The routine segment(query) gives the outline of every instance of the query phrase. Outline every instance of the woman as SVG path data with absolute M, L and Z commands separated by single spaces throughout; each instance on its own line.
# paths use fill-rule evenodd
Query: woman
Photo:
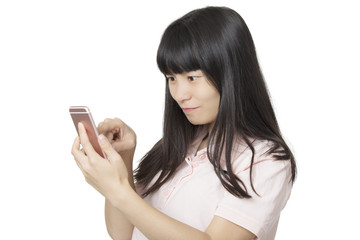
M 74 143 L 72 152 L 88 183 L 106 197 L 105 209 L 106 221 L 109 234 L 114 239 L 274 239 L 280 214 L 288 199 L 296 173 L 296 167 L 294 157 L 281 135 L 263 77 L 261 73 L 251 35 L 243 19 L 234 11 L 228 8 L 208 7 L 193 11 L 172 23 L 165 31 L 158 50 L 157 60 L 159 68 L 166 76 L 166 93 L 163 137 L 142 159 L 133 177 L 132 162 L 136 144 L 136 136 L 133 130 L 119 119 L 107 119 L 98 126 L 100 144 L 109 160 L 104 160 L 93 149 L 88 140 L 84 127 L 80 124 L 79 136 Z

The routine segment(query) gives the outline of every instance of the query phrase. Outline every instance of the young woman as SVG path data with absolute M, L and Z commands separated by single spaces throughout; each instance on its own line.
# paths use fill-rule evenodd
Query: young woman
M 108 159 L 101 158 L 93 149 L 81 124 L 79 137 L 75 140 L 72 152 L 87 181 L 106 198 L 105 209 L 106 223 L 110 236 L 114 239 L 249 239 L 274 239 L 280 214 L 289 197 L 296 172 L 296 167 L 293 155 L 281 135 L 264 80 L 261 73 L 251 35 L 243 19 L 234 11 L 228 8 L 208 7 L 193 11 L 172 23 L 165 31 L 158 50 L 157 61 L 160 69 L 166 77 L 166 89 L 163 137 L 142 159 L 133 177 L 132 162 L 136 144 L 136 136 L 133 130 L 119 119 L 107 119 L 98 126 L 100 134 L 99 141 Z

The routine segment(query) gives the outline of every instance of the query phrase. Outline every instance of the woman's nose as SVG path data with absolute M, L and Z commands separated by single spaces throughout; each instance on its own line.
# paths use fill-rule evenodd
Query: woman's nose
M 171 94 L 175 101 L 180 102 L 178 103 L 183 102 L 191 99 L 191 92 L 189 88 L 188 84 L 178 81 L 175 86 L 174 85 L 172 90 L 170 87 Z

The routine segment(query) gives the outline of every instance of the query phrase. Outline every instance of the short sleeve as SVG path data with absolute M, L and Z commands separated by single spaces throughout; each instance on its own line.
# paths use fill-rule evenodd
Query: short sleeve
M 239 198 L 226 191 L 223 198 L 220 202 L 216 211 L 215 215 L 222 217 L 252 232 L 260 239 L 265 235 L 269 234 L 275 228 L 275 232 L 280 213 L 285 206 L 291 192 L 292 184 L 290 180 L 291 170 L 290 161 L 281 161 L 270 159 L 258 159 L 253 166 L 253 171 L 252 176 L 254 188 L 256 193 L 252 190 L 249 179 L 250 169 L 248 168 L 242 169 L 234 169 L 236 174 L 244 183 L 247 188 L 248 192 L 252 197 L 248 199 L 244 198 Z

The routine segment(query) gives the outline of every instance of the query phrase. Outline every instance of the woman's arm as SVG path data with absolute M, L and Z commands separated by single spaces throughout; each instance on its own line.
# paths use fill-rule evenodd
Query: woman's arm
M 128 180 L 134 190 L 133 173 L 133 158 L 136 146 L 136 134 L 132 129 L 119 119 L 115 118 L 116 119 L 106 119 L 98 125 L 98 129 L 99 134 L 102 134 L 107 137 L 112 146 L 121 156 L 124 161 L 126 167 L 128 172 Z M 105 199 L 105 219 L 107 230 L 112 239 L 131 239 L 132 234 L 134 226 L 122 213 L 121 211 L 112 205 L 108 199 Z
M 124 162 L 120 155 L 114 150 L 106 138 L 100 136 L 99 140 L 100 144 L 108 159 L 101 158 L 93 149 L 87 137 L 84 127 L 80 123 L 79 130 L 80 138 L 76 138 L 74 143 L 72 152 L 78 165 L 84 174 L 86 181 L 107 198 L 110 204 L 120 212 L 128 221 L 139 229 L 147 238 L 159 240 L 164 239 L 177 239 L 181 240 L 188 239 L 194 239 L 198 240 L 205 239 L 215 240 L 226 239 L 230 240 L 234 239 L 254 239 L 254 235 L 248 231 L 224 219 L 215 216 L 207 230 L 203 232 L 176 220 L 166 215 L 154 208 L 141 198 L 134 190 L 129 180 L 128 172 Z M 80 150 L 80 141 L 84 149 L 84 152 Z
M 207 240 L 221 240 L 225 239 L 230 240 L 246 240 L 255 239 L 255 235 L 243 228 L 223 218 L 216 216 L 213 219 L 207 230 L 203 232 L 190 226 L 176 220 L 166 215 L 154 208 L 140 197 L 124 182 L 124 185 L 120 188 L 122 189 L 117 196 L 113 200 L 114 207 L 118 209 L 149 239 L 154 239 L 158 240 L 165 239 L 182 240 L 186 239 Z
M 112 205 L 108 199 L 106 199 L 105 202 L 105 219 L 107 230 L 112 239 L 116 240 L 119 239 L 131 239 L 132 234 L 134 226 L 133 225 L 123 214 L 120 210 Z M 125 164 L 128 170 L 128 178 L 129 182 L 131 185 L 132 189 L 134 189 L 133 179 L 133 175 L 132 166 L 128 166 L 128 164 Z M 131 161 L 127 161 L 131 163 L 133 162 Z
M 112 239 L 116 240 L 131 239 L 132 234 L 133 230 L 134 227 L 132 223 L 128 221 L 126 217 L 124 216 L 120 210 L 115 207 L 106 199 L 105 202 L 105 217 L 106 225 L 108 233 Z

